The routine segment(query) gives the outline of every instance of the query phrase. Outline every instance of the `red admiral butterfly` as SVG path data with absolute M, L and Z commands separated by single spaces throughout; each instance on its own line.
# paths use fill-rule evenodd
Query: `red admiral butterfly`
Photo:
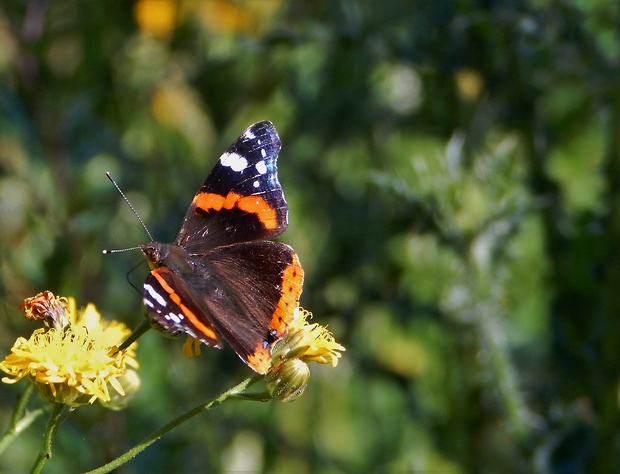
M 152 269 L 144 284 L 144 305 L 157 323 L 173 333 L 183 332 L 211 346 L 221 348 L 220 336 L 231 346 L 245 363 L 261 375 L 271 368 L 271 347 L 286 334 L 302 290 L 303 270 L 293 249 L 286 244 L 265 240 L 282 234 L 288 226 L 288 208 L 278 179 L 276 162 L 282 144 L 272 122 L 264 121 L 250 126 L 223 154 L 195 196 L 186 214 L 176 238 L 172 244 L 153 242 L 139 246 Z

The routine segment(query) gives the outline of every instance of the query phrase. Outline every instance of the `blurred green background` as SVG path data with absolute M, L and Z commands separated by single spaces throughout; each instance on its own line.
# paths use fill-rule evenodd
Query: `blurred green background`
M 0 7 L 0 350 L 6 355 L 16 337 L 35 329 L 18 311 L 22 299 L 45 289 L 97 305 L 104 317 L 135 326 L 141 321 L 141 298 L 125 277 L 142 258 L 138 251 L 103 257 L 101 249 L 130 247 L 149 239 L 103 173 L 111 171 L 158 240 L 172 241 L 189 202 L 221 152 L 252 122 L 269 118 L 278 128 L 283 144 L 279 162 L 280 180 L 290 207 L 290 227 L 281 240 L 295 247 L 307 274 L 301 303 L 348 348 L 337 368 L 315 366 L 304 397 L 290 404 L 230 402 L 180 427 L 124 467 L 122 473 L 258 472 L 273 473 L 604 473 L 619 472 L 620 273 L 620 6 L 611 0 L 407 1 L 164 0 L 114 1 L 74 0 L 4 0 Z M 60 429 L 46 472 L 79 473 L 103 464 L 182 412 L 240 381 L 250 373 L 230 349 L 209 350 L 191 361 L 181 355 L 182 340 L 168 340 L 151 331 L 139 340 L 142 389 L 125 411 L 111 412 L 97 404 L 77 410 Z M 0 462 L 1 472 L 27 472 L 40 448 L 43 419 L 16 440 Z M 0 421 L 5 427 L 23 383 L 0 387 Z M 138 287 L 148 268 L 143 264 L 128 277 Z

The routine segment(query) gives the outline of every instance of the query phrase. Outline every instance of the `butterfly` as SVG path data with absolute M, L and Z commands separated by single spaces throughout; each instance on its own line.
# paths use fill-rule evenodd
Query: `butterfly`
M 272 122 L 262 121 L 248 127 L 222 155 L 192 200 L 173 243 L 152 242 L 139 245 L 151 268 L 143 286 L 143 303 L 154 321 L 170 332 L 187 334 L 210 346 L 220 348 L 224 339 L 245 363 L 260 375 L 268 372 L 271 366 L 271 350 L 274 344 L 286 335 L 301 293 L 304 273 L 295 251 L 288 245 L 270 240 L 282 234 L 288 226 L 288 208 L 277 174 L 277 159 L 282 144 Z

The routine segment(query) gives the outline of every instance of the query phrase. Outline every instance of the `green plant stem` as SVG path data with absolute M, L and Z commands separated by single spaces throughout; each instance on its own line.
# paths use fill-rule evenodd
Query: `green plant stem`
M 31 383 L 29 383 L 24 391 L 17 401 L 13 414 L 11 418 L 11 423 L 10 428 L 15 427 L 20 419 L 32 394 L 35 386 Z
M 151 329 L 151 323 L 146 319 L 142 321 L 142 322 L 119 347 L 119 352 L 127 348 L 141 336 L 149 330 Z
M 171 421 L 145 438 L 143 441 L 112 461 L 85 474 L 104 474 L 112 471 L 132 459 L 164 435 L 172 430 L 184 422 L 205 411 L 230 399 L 248 399 L 244 391 L 253 384 L 264 378 L 258 374 L 253 377 L 249 378 L 232 388 L 224 392 L 215 398 L 206 403 L 197 406 Z
M 58 403 L 54 403 L 54 407 L 47 424 L 44 435 L 44 440 L 43 445 L 35 462 L 31 471 L 31 474 L 36 474 L 40 473 L 46 461 L 52 457 L 52 444 L 56 433 L 60 425 L 72 410 L 71 408 L 63 404 Z
M 29 426 L 41 415 L 45 412 L 45 409 L 41 408 L 29 412 L 25 415 L 23 415 L 28 401 L 33 391 L 33 385 L 29 383 L 26 389 L 17 400 L 10 422 L 9 426 L 4 434 L 0 439 L 0 454 L 2 454 L 12 441 L 17 436 Z

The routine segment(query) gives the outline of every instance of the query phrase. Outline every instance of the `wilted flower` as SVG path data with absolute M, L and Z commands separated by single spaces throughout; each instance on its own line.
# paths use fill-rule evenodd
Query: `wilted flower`
M 66 315 L 66 311 L 68 303 L 68 298 L 55 296 L 51 291 L 46 290 L 34 296 L 25 299 L 20 308 L 25 313 L 25 317 L 34 320 L 42 319 L 46 327 L 50 328 L 54 327 L 60 329 L 70 325 Z

